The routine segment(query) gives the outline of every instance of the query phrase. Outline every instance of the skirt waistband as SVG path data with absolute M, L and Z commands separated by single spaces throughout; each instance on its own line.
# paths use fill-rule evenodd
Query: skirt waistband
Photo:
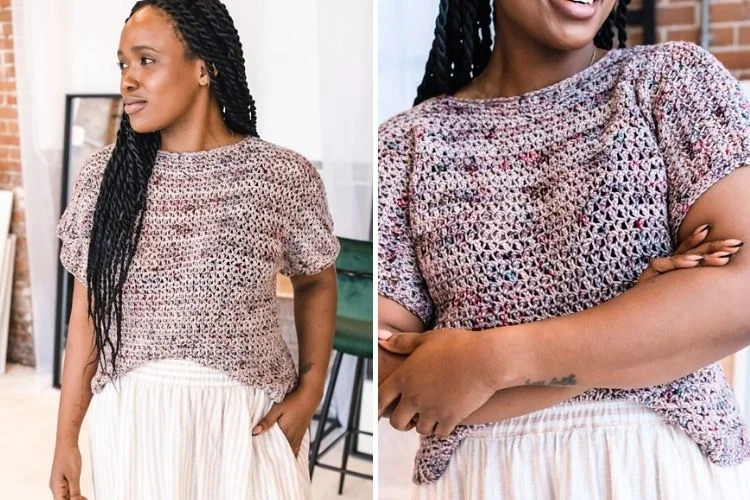
M 151 361 L 134 368 L 122 376 L 144 382 L 148 382 L 182 386 L 220 387 L 243 386 L 240 382 L 233 379 L 223 372 L 219 370 L 205 366 L 193 361 L 184 359 L 162 359 Z
M 488 425 L 470 434 L 469 438 L 504 438 L 526 434 L 555 433 L 570 431 L 576 429 L 590 429 L 611 427 L 626 428 L 663 424 L 664 420 L 660 415 L 640 404 L 630 401 L 598 401 L 575 403 L 564 403 L 525 415 Z

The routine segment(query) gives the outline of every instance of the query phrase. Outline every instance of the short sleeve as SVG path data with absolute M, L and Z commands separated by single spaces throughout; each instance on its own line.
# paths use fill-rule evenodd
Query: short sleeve
M 298 161 L 302 163 L 298 171 L 298 182 L 292 182 L 291 202 L 284 247 L 281 273 L 287 276 L 315 274 L 334 264 L 340 249 L 338 239 L 334 233 L 333 221 L 328 206 L 325 187 L 319 174 L 308 161 L 300 157 Z
M 111 152 L 111 146 L 89 156 L 83 165 L 75 181 L 70 199 L 60 218 L 56 227 L 56 237 L 61 240 L 60 255 L 60 260 L 63 266 L 80 281 L 85 284 L 87 280 L 87 269 L 90 234 L 93 223 L 93 218 L 101 182 L 101 177 Z
M 668 221 L 672 239 L 676 242 L 681 223 L 696 200 L 714 184 L 737 168 L 750 163 L 750 104 L 742 91 L 739 83 L 713 55 L 693 43 L 677 42 L 668 44 L 662 74 L 662 85 L 653 98 L 653 111 L 659 145 L 665 160 L 668 180 Z
M 410 208 L 413 149 L 413 143 L 405 113 L 382 124 L 379 129 L 378 138 L 378 294 L 399 303 L 422 320 L 425 325 L 432 325 L 434 306 L 417 260 L 410 222 L 409 207 Z

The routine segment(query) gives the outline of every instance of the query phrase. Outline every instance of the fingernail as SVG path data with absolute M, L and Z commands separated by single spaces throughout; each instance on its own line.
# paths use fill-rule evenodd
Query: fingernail
M 705 224 L 696 229 L 694 233 L 694 234 L 698 234 L 707 230 L 711 227 L 710 226 L 709 224 Z
M 252 429 L 252 433 L 253 435 L 257 435 L 262 429 L 262 427 L 261 426 L 257 426 Z
M 725 253 L 721 252 L 723 253 L 717 253 L 711 254 L 711 257 L 722 258 L 728 258 L 732 256 L 732 254 L 730 253 Z
M 699 255 L 687 255 L 686 254 L 685 259 L 689 261 L 698 262 L 704 260 L 704 257 Z
M 743 242 L 739 240 L 727 240 L 726 242 L 725 240 L 725 245 L 730 247 L 733 248 L 739 248 L 743 246 L 744 246 L 744 242 Z
M 386 340 L 392 337 L 393 333 L 387 330 L 382 329 L 378 329 L 378 339 L 381 340 Z

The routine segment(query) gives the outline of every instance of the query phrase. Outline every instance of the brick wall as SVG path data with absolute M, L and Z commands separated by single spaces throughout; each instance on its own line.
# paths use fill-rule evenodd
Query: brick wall
M 14 201 L 11 228 L 11 232 L 17 235 L 17 243 L 9 336 L 8 361 L 34 366 L 34 346 L 33 342 L 30 285 L 28 269 L 27 244 L 25 225 L 24 191 L 22 184 L 20 149 L 13 40 L 11 0 L 0 0 L 0 189 L 14 191 Z
M 750 0 L 711 0 L 710 31 L 712 36 L 710 51 L 739 79 L 750 79 Z M 657 0 L 657 42 L 676 40 L 687 40 L 700 44 L 701 1 L 697 0 Z M 642 39 L 641 31 L 634 28 L 631 32 L 632 44 L 640 43 Z M 635 7 L 640 7 L 643 0 L 635 0 L 630 4 Z

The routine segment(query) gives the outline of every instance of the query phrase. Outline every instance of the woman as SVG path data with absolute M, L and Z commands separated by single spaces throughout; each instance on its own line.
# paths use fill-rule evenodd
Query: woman
M 94 491 L 98 500 L 143 498 L 178 499 L 310 498 L 310 484 L 307 470 L 308 426 L 322 395 L 332 340 L 336 299 L 335 259 L 339 250 L 320 177 L 307 160 L 293 152 L 264 141 L 257 137 L 255 106 L 247 85 L 242 45 L 228 11 L 220 1 L 144 0 L 135 4 L 122 32 L 118 53 L 124 112 L 116 143 L 90 156 L 77 180 L 73 199 L 58 223 L 62 263 L 76 277 L 63 376 L 56 447 L 49 485 L 56 499 L 83 498 L 79 483 L 81 462 L 77 439 L 82 421 L 88 410 Z M 274 281 L 278 270 L 291 277 L 295 295 L 295 319 L 299 342 L 299 376 L 279 330 Z
M 398 430 L 414 427 L 423 435 L 415 470 L 415 499 L 741 498 L 748 491 L 750 440 L 717 360 L 749 344 L 750 259 L 739 250 L 750 234 L 750 212 L 744 200 L 750 185 L 750 157 L 750 108 L 737 83 L 715 58 L 692 43 L 673 43 L 624 49 L 627 1 L 494 0 L 494 47 L 490 1 L 441 1 L 432 50 L 414 108 L 382 124 L 379 134 L 379 322 L 382 329 L 379 409 Z M 645 265 L 653 260 L 656 266 L 634 287 Z M 616 33 L 619 49 L 611 50 Z

